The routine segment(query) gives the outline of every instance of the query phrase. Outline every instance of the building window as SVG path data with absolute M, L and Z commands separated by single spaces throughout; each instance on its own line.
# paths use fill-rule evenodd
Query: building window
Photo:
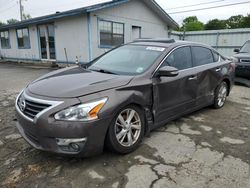
M 102 21 L 99 21 L 100 39 L 100 44 L 101 48 L 103 45 L 104 47 L 107 46 L 109 47 L 116 46 L 120 45 L 124 43 L 124 24 L 120 23 L 113 22 L 109 21 L 105 21 L 101 20 Z
M 1 40 L 0 38 L 1 44 L 1 48 L 3 49 L 10 48 L 10 42 L 9 35 L 9 31 L 2 31 L 4 32 L 0 32 L 0 36 Z
M 29 33 L 28 28 L 25 28 L 21 29 L 17 29 L 17 34 L 18 48 L 30 48 L 30 44 Z

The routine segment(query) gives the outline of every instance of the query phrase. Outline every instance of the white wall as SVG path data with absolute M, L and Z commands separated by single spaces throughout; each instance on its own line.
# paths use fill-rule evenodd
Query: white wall
M 132 26 L 139 26 L 142 28 L 141 33 L 142 38 L 151 37 L 168 37 L 168 30 L 167 23 L 165 22 L 156 14 L 140 0 L 134 0 L 127 3 L 117 6 L 105 9 L 100 10 L 91 14 L 92 38 L 93 46 L 92 44 L 93 50 L 93 57 L 96 57 L 108 50 L 108 49 L 99 48 L 98 19 L 102 19 L 112 21 L 124 23 L 125 29 L 125 43 L 132 41 Z
M 73 17 L 59 20 L 55 22 L 55 39 L 56 53 L 56 57 L 57 61 L 62 62 L 66 62 L 66 58 L 64 48 L 66 48 L 67 52 L 68 60 L 72 62 L 73 61 L 74 62 L 76 58 L 76 56 L 81 56 L 80 59 L 81 62 L 87 62 L 89 58 L 88 55 L 88 50 L 89 52 L 88 45 L 88 35 L 87 20 L 86 15 L 82 15 L 82 16 Z
M 18 49 L 16 30 L 17 29 L 13 29 L 9 30 L 9 36 L 11 48 L 9 49 L 0 49 L 0 55 L 8 59 L 16 59 L 16 58 L 25 60 L 27 59 L 36 60 L 40 59 L 39 47 L 37 35 L 37 27 L 35 26 L 29 26 L 30 43 L 30 47 L 32 48 L 26 49 Z

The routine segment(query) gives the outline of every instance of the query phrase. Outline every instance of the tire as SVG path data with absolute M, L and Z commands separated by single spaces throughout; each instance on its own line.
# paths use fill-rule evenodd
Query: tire
M 118 112 L 114 118 L 110 126 L 106 136 L 106 142 L 105 144 L 107 148 L 111 151 L 121 154 L 125 154 L 130 153 L 137 149 L 142 141 L 143 137 L 144 137 L 145 127 L 145 121 L 144 114 L 141 108 L 138 107 L 134 105 L 129 105 Z M 133 126 L 131 126 L 132 124 L 133 122 Z
M 228 88 L 227 83 L 223 81 L 216 89 L 215 91 L 214 104 L 213 106 L 215 109 L 219 109 L 223 107 L 226 101 L 226 100 L 228 93 Z

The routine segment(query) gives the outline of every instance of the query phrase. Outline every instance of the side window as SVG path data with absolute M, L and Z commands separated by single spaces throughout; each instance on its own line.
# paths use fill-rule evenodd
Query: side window
M 118 23 L 110 21 L 106 21 L 100 20 L 99 23 L 100 42 L 100 45 L 103 46 L 116 46 L 120 45 L 124 43 L 124 24 L 122 23 Z
M 203 47 L 192 47 L 193 58 L 194 62 L 194 66 L 199 66 L 209 64 L 214 62 L 214 60 L 213 55 L 210 49 Z
M 22 28 L 24 29 L 19 29 L 15 30 L 17 31 L 17 36 L 18 48 L 30 48 L 30 41 L 28 28 Z
M 10 44 L 9 31 L 3 31 L 1 32 L 0 33 L 0 37 L 1 45 L 2 49 L 5 49 L 10 48 Z
M 177 68 L 179 70 L 187 69 L 192 67 L 192 62 L 191 51 L 190 47 L 182 47 L 177 49 L 173 52 L 172 52 L 164 62 L 162 66 L 171 66 Z

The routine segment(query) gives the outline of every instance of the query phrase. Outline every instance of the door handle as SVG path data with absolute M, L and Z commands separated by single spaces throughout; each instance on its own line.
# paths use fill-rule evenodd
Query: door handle
M 221 70 L 221 68 L 216 68 L 216 72 L 220 72 Z
M 191 77 L 190 76 L 188 80 L 190 81 L 195 80 L 197 80 L 198 77 L 196 76 L 192 76 Z

